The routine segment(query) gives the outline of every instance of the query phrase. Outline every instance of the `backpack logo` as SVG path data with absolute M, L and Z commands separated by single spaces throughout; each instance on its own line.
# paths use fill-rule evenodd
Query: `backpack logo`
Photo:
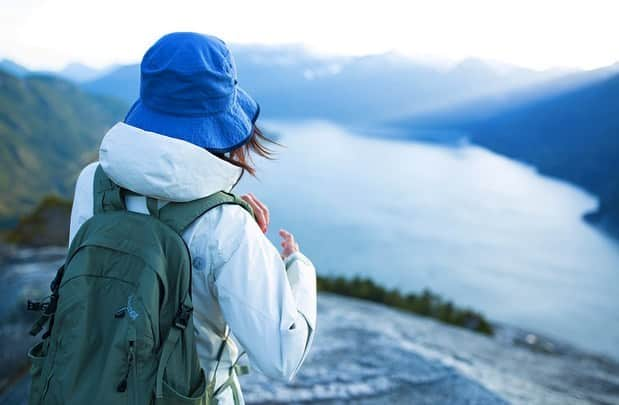
M 130 318 L 130 319 L 135 320 L 137 319 L 139 315 L 137 311 L 134 309 L 133 302 L 135 298 L 135 296 L 131 294 L 128 298 L 126 310 L 127 310 L 127 313 Z

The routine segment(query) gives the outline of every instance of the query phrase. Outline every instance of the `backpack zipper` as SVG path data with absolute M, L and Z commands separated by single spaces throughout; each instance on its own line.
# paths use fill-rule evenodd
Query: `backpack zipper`
M 139 403 L 138 399 L 139 397 L 139 391 L 137 381 L 138 381 L 137 376 L 138 369 L 137 366 L 137 356 L 134 351 L 135 341 L 135 340 L 131 341 L 130 342 L 130 346 L 131 350 L 133 353 L 134 362 L 133 367 L 133 372 L 132 387 L 134 403 L 136 405 L 140 404 Z
M 127 358 L 127 368 L 125 374 L 123 378 L 120 382 L 117 387 L 117 392 L 125 392 L 127 389 L 129 375 L 132 369 L 135 358 L 134 345 L 135 342 L 132 339 L 129 343 L 129 348 Z M 135 387 L 133 387 L 133 388 L 135 392 Z

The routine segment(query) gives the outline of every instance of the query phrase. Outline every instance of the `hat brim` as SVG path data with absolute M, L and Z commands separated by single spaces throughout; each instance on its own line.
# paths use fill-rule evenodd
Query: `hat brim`
M 240 87 L 236 87 L 234 100 L 226 111 L 205 116 L 183 116 L 164 113 L 148 107 L 139 98 L 132 106 L 124 120 L 126 124 L 146 130 L 186 141 L 216 153 L 225 153 L 240 147 L 249 140 L 253 130 L 253 125 L 257 119 L 260 111 L 258 104 Z

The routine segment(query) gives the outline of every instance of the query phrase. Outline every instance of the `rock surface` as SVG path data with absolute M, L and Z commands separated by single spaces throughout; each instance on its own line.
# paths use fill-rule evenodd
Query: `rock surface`
M 334 403 L 391 404 L 396 403 L 439 404 L 578 404 L 593 403 L 608 404 L 619 403 L 619 365 L 596 357 L 569 350 L 554 354 L 543 354 L 526 347 L 515 346 L 512 340 L 504 337 L 517 335 L 518 331 L 506 329 L 494 339 L 371 303 L 325 294 L 320 297 L 318 331 L 312 352 L 293 385 L 287 385 L 273 382 L 256 373 L 241 380 L 247 399 L 253 403 L 289 403 L 295 401 Z
M 500 327 L 497 336 L 492 338 L 368 302 L 321 293 L 319 300 L 319 323 L 312 351 L 293 384 L 284 384 L 270 380 L 256 371 L 241 379 L 247 402 L 252 404 L 293 403 L 298 402 L 332 404 L 347 403 L 372 404 L 412 403 L 417 404 L 587 404 L 619 404 L 619 365 L 611 361 L 583 353 L 561 344 L 544 340 L 535 335 L 504 326 Z M 27 332 L 25 323 L 7 322 L 13 311 L 7 304 L 6 297 L 19 298 L 26 291 L 35 291 L 49 282 L 58 261 L 49 250 L 39 261 L 15 260 L 0 269 L 0 289 L 5 298 L 0 309 L 2 324 L 0 331 L 0 356 L 6 388 L 0 396 L 0 405 L 27 404 L 28 378 L 15 378 L 23 369 Z

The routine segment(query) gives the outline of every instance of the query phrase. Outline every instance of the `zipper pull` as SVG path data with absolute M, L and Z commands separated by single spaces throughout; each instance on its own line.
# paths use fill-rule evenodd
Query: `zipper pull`
M 125 392 L 127 388 L 127 383 L 129 374 L 132 367 L 133 362 L 134 358 L 134 341 L 130 341 L 129 344 L 129 350 L 127 360 L 127 368 L 125 374 L 123 378 L 117 386 L 117 392 Z
M 118 384 L 117 388 L 117 392 L 121 392 L 121 393 L 126 391 L 127 387 L 127 377 L 126 377 Z
M 114 317 L 118 319 L 119 318 L 123 318 L 125 316 L 126 312 L 126 307 L 121 307 L 120 309 L 115 312 Z

